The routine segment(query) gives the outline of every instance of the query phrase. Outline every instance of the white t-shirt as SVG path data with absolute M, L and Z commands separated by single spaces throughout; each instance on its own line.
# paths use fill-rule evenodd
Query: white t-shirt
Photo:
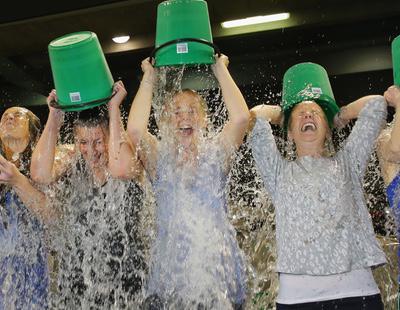
M 277 303 L 284 304 L 292 304 L 312 302 L 344 298 L 351 297 L 375 295 L 380 293 L 376 283 L 374 279 L 370 268 L 358 270 L 353 270 L 349 272 L 334 275 L 318 276 L 300 275 L 283 273 L 279 273 L 280 281 L 279 293 L 277 299 Z

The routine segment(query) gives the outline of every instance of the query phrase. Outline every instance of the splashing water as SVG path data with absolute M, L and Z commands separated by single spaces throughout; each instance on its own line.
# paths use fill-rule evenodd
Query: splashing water
M 201 71 L 199 92 L 207 102 L 207 127 L 201 132 L 195 166 L 181 166 L 177 160 L 180 151 L 173 153 L 175 142 L 172 133 L 162 120 L 166 111 L 163 107 L 172 99 L 172 94 L 186 87 L 185 73 L 191 68 L 160 68 L 152 106 L 153 112 L 150 129 L 160 140 L 159 176 L 153 181 L 152 191 L 146 182 L 142 189 L 133 183 L 108 179 L 104 186 L 95 185 L 82 159 L 60 180 L 47 193 L 62 217 L 47 227 L 48 248 L 55 258 L 48 300 L 51 308 L 60 309 L 73 308 L 114 309 L 150 307 L 161 307 L 172 309 L 191 309 L 202 306 L 215 309 L 231 309 L 245 300 L 245 309 L 274 309 L 278 283 L 275 271 L 276 256 L 275 235 L 275 212 L 255 166 L 249 146 L 246 141 L 235 155 L 228 176 L 224 168 L 224 159 L 217 144 L 210 143 L 220 131 L 227 118 L 227 112 L 218 87 L 207 90 L 212 74 L 210 68 L 202 66 L 194 69 Z M 396 230 L 394 218 L 381 207 L 387 205 L 376 155 L 372 156 L 364 181 L 368 206 L 381 242 L 388 255 L 389 264 L 374 271 L 387 309 L 394 309 L 397 287 L 397 241 L 392 237 Z M 22 247 L 14 247 L 13 234 L 4 229 L 0 233 L 9 233 L 9 241 L 0 248 L 0 260 L 15 253 L 24 258 L 37 257 L 36 252 L 44 239 L 43 235 L 24 223 Z M 8 292 L 10 306 L 16 302 L 18 286 L 13 286 L 21 275 L 11 263 L 2 267 L 2 297 Z M 286 158 L 295 159 L 293 145 L 285 141 L 283 132 L 276 131 L 277 143 Z M 351 130 L 347 129 L 334 134 L 333 144 L 338 149 Z M 35 284 L 26 287 L 26 299 L 31 298 Z M 62 138 L 72 140 L 66 133 Z M 245 256 L 237 246 L 238 241 Z M 2 214 L 1 219 L 10 217 Z
M 163 121 L 174 108 L 169 106 L 173 101 L 171 96 L 182 89 L 182 80 L 185 68 L 164 68 L 159 71 L 160 86 L 155 92 L 153 106 L 158 122 L 160 139 L 156 174 L 152 182 L 157 203 L 156 220 L 156 236 L 151 252 L 151 261 L 147 292 L 146 306 L 150 308 L 183 309 L 190 309 L 201 307 L 216 309 L 231 309 L 244 304 L 246 291 L 246 270 L 245 260 L 238 246 L 235 233 L 227 218 L 226 187 L 226 159 L 225 152 L 215 139 L 223 122 L 220 118 L 226 118 L 226 112 L 212 105 L 217 101 L 210 97 L 211 93 L 201 93 L 211 103 L 208 107 L 217 110 L 208 120 L 208 127 L 198 130 L 194 158 L 182 162 L 181 157 L 186 155 L 177 142 L 174 130 L 170 123 Z M 214 91 L 216 98 L 220 98 L 220 92 Z M 167 84 L 173 80 L 172 86 Z

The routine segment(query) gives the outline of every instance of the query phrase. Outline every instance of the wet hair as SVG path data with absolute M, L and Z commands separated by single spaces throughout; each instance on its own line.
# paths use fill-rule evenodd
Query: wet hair
M 175 97 L 181 94 L 188 94 L 193 96 L 198 99 L 199 105 L 200 103 L 200 108 L 199 110 L 203 115 L 204 118 L 206 118 L 208 109 L 207 108 L 207 104 L 205 100 L 199 93 L 194 90 L 187 88 L 184 89 L 178 90 L 173 91 L 168 94 L 166 99 L 162 108 L 161 115 L 157 123 L 160 128 L 160 126 L 161 122 L 162 123 L 166 120 L 167 108 L 171 106 L 171 101 L 172 103 L 175 98 Z
M 105 111 L 103 107 L 96 107 L 90 109 L 79 112 L 78 116 L 74 122 L 73 121 L 73 125 L 74 133 L 75 133 L 77 127 L 87 127 L 91 128 L 100 126 L 107 134 L 108 132 L 108 128 L 109 120 L 107 115 L 107 111 Z
M 25 150 L 20 154 L 20 171 L 25 175 L 29 175 L 29 169 L 32 153 L 34 148 L 36 144 L 39 139 L 41 130 L 41 123 L 39 118 L 31 111 L 27 109 L 22 107 L 17 107 L 25 111 L 29 124 L 28 123 L 29 136 L 29 143 Z M 2 142 L 0 139 L 0 150 L 2 154 L 5 154 L 5 150 Z

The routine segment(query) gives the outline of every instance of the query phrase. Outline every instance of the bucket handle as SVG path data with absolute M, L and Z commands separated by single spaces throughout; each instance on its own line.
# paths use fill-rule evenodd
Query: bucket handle
M 111 99 L 113 96 L 114 95 L 105 98 L 99 99 L 98 99 L 83 103 L 80 103 L 72 105 L 68 105 L 67 109 L 73 109 L 80 108 L 91 105 L 99 103 L 104 101 L 105 102 L 111 100 Z M 52 101 L 51 101 L 49 105 L 54 108 L 61 109 L 64 107 L 60 106 L 58 102 L 54 100 Z
M 203 39 L 195 38 L 179 38 L 181 39 L 177 39 L 166 42 L 162 44 L 156 48 L 154 48 L 150 55 L 150 63 L 152 63 L 155 58 L 155 56 L 156 52 L 165 47 L 174 44 L 185 42 L 195 42 L 204 44 L 209 46 L 213 48 L 216 55 L 217 54 L 219 58 L 221 55 L 220 48 L 219 50 L 218 46 L 213 43 Z

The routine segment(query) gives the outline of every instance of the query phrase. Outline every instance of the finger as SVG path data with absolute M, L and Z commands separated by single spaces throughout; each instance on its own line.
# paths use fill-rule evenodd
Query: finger
M 0 164 L 3 164 L 8 163 L 8 162 L 0 153 Z
M 0 170 L 4 170 L 3 171 L 8 169 L 8 166 L 9 164 L 7 160 L 4 159 L 0 161 Z

